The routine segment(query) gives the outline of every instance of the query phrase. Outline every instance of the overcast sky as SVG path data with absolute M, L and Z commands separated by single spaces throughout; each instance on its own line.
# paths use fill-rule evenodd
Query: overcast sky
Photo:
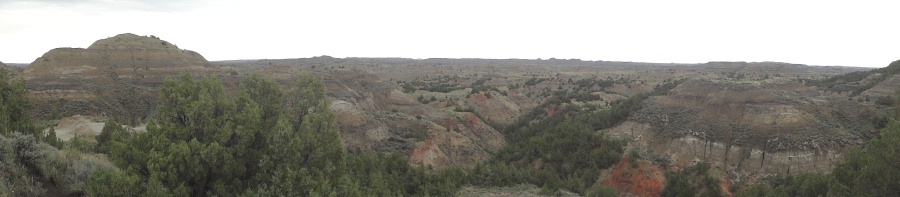
M 576 58 L 586 60 L 693 63 L 713 61 L 772 61 L 818 65 L 882 67 L 900 58 L 900 18 L 896 9 L 900 4 L 884 1 L 663 1 L 491 1 L 484 0 L 422 1 L 365 0 L 361 1 L 174 0 L 0 0 L 0 62 L 29 63 L 50 49 L 61 47 L 85 48 L 96 40 L 124 33 L 157 36 L 182 48 L 197 51 L 210 60 L 297 58 L 324 55 L 337 57 L 478 58 Z

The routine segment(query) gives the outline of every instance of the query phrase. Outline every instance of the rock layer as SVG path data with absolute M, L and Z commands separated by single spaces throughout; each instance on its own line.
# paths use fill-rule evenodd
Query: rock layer
M 642 109 L 632 114 L 629 121 L 606 131 L 612 135 L 633 140 L 651 152 L 669 159 L 674 166 L 686 166 L 699 161 L 709 162 L 729 175 L 734 180 L 745 180 L 749 176 L 762 176 L 780 173 L 827 172 L 839 161 L 843 152 L 851 147 L 857 146 L 877 132 L 869 122 L 870 116 L 881 112 L 871 105 L 844 99 L 835 99 L 822 95 L 810 88 L 793 82 L 744 82 L 696 80 L 683 83 L 665 95 L 654 97 L 644 101 Z
M 681 167 L 689 166 L 697 162 L 708 162 L 721 171 L 727 172 L 728 178 L 731 182 L 747 180 L 753 177 L 758 177 L 779 174 L 816 173 L 829 171 L 841 161 L 843 150 L 834 148 L 808 149 L 801 149 L 769 150 L 751 145 L 730 145 L 721 141 L 711 140 L 692 135 L 686 135 L 678 137 L 664 137 L 654 134 L 649 124 L 630 121 L 608 131 L 611 135 L 621 138 L 632 139 L 639 145 L 646 148 L 654 154 L 662 156 L 670 161 L 670 165 Z

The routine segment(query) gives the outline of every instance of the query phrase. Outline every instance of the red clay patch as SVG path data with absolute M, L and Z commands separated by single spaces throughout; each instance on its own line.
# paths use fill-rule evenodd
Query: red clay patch
M 553 104 L 548 108 L 547 113 L 547 117 L 550 117 L 554 115 L 558 112 L 559 108 L 559 105 L 557 104 Z
M 422 163 L 423 155 L 430 148 L 435 145 L 434 137 L 436 131 L 432 128 L 428 128 L 428 138 L 422 144 L 418 146 L 414 149 L 412 154 L 410 160 L 413 164 L 418 164 Z
M 730 185 L 727 180 L 724 180 L 720 182 L 720 187 L 722 192 L 723 191 L 724 196 L 730 197 L 734 195 L 729 190 Z
M 613 169 L 612 173 L 609 180 L 607 180 L 606 185 L 614 187 L 621 191 L 624 191 L 639 196 L 660 196 L 664 179 L 662 172 L 659 168 L 653 165 L 649 165 L 639 161 L 638 167 L 634 168 L 630 165 L 628 159 L 622 159 Z
M 467 122 L 466 122 L 470 127 L 476 125 L 480 124 L 480 119 L 474 114 L 470 113 L 465 116 L 467 117 L 465 117 Z
M 486 95 L 485 96 L 485 92 L 481 91 L 483 92 L 476 93 L 474 99 L 475 97 L 476 101 L 484 103 L 482 102 L 484 102 L 488 99 Z
M 643 91 L 643 88 L 641 84 L 636 82 L 635 82 L 631 84 L 632 90 L 635 91 L 639 92 Z
M 456 130 L 457 125 L 459 125 L 459 121 L 455 117 L 451 117 L 441 122 L 440 124 L 448 129 L 448 131 L 452 131 Z

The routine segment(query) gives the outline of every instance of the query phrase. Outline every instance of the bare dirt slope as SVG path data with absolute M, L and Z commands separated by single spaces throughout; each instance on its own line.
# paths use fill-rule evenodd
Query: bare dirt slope
M 95 136 L 99 134 L 102 130 L 105 124 L 106 123 L 98 121 L 94 118 L 86 116 L 77 115 L 75 116 L 67 117 L 60 119 L 58 123 L 54 128 L 58 138 L 62 140 L 67 141 L 71 139 L 76 136 L 84 137 L 91 136 Z

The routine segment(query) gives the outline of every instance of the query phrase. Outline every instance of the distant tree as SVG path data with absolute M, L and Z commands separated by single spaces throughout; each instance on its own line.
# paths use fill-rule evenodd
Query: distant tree
M 62 146 L 62 141 L 58 138 L 56 134 L 55 129 L 53 126 L 50 126 L 47 133 L 45 137 L 43 137 L 44 142 L 52 146 L 57 148 L 61 148 Z
M 98 143 L 96 147 L 95 152 L 102 153 L 108 153 L 111 147 L 112 142 L 122 142 L 125 138 L 125 132 L 121 125 L 119 125 L 115 119 L 111 118 L 105 122 L 104 126 L 99 135 L 95 136 Z

